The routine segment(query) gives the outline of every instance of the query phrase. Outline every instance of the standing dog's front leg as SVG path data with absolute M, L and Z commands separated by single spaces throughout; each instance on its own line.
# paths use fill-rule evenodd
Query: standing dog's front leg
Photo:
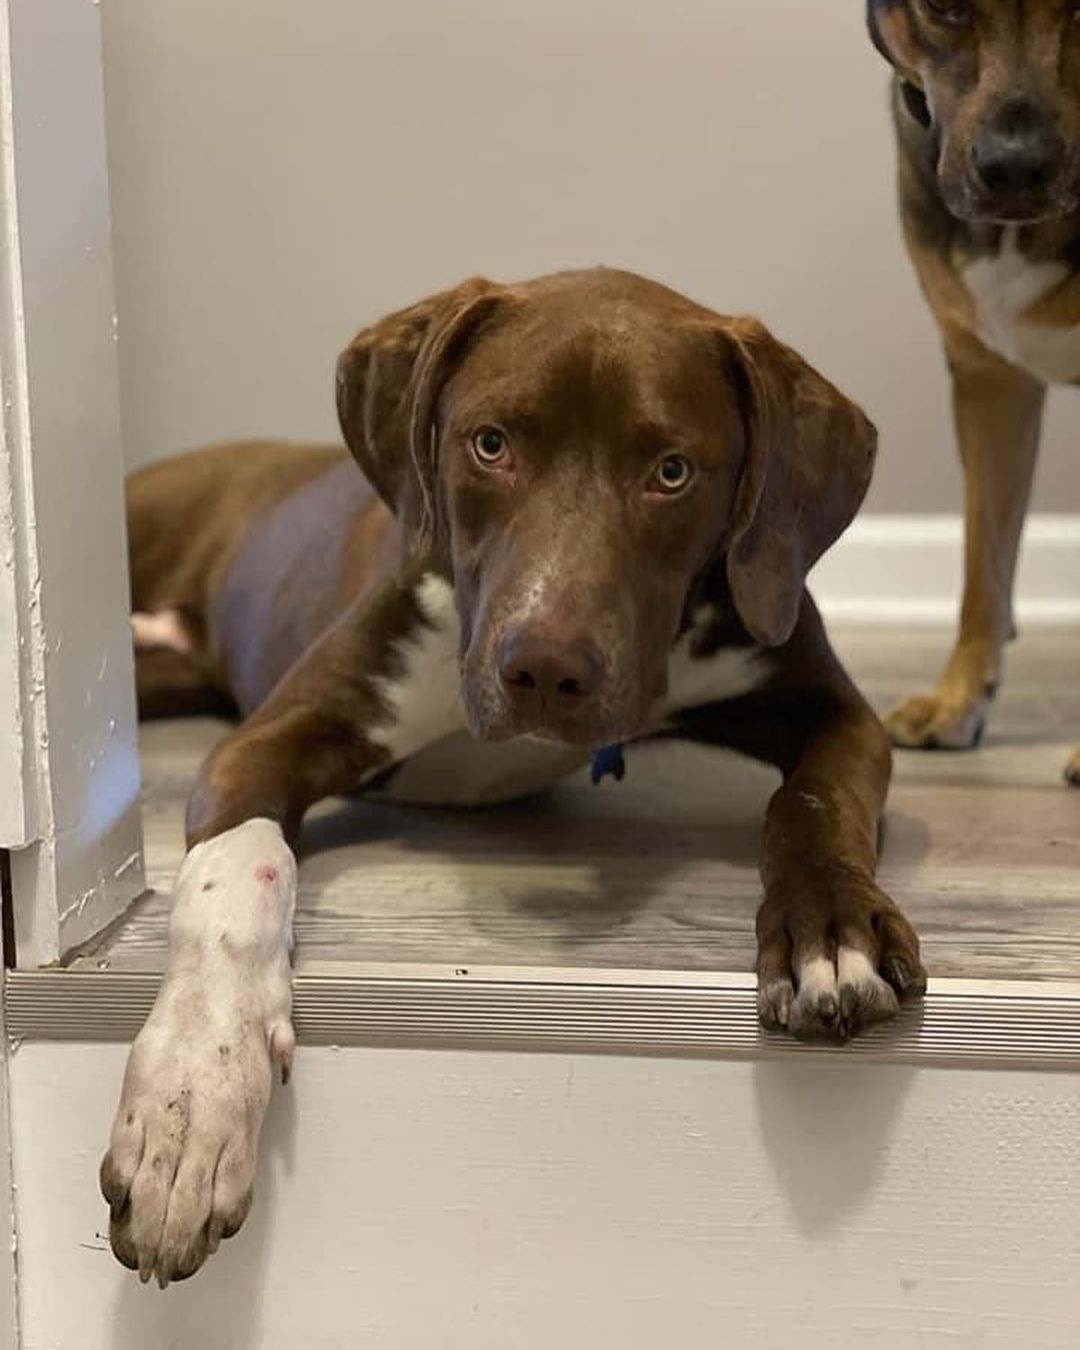
M 398 643 L 424 618 L 413 593 L 395 589 L 357 619 L 347 619 L 315 647 L 256 714 L 219 744 L 202 768 L 188 809 L 188 852 L 177 880 L 170 924 L 167 969 L 154 1007 L 131 1052 L 100 1184 L 110 1207 L 112 1249 L 124 1264 L 163 1285 L 188 1276 L 244 1221 L 251 1200 L 258 1140 L 275 1064 L 287 1078 L 293 1049 L 290 974 L 291 930 L 296 891 L 296 864 L 292 848 L 305 809 L 321 798 L 354 789 L 391 757 L 379 743 L 379 729 L 388 712 L 378 689 Z
M 1013 635 L 1012 592 L 1019 547 L 1037 455 L 1045 390 L 1035 379 L 988 351 L 975 337 L 958 333 L 946 338 L 952 376 L 957 439 L 964 470 L 965 514 L 965 577 L 959 632 L 944 674 L 933 692 L 908 698 L 886 720 L 897 746 L 962 750 L 979 742 L 990 701 L 1001 678 L 1002 647 Z

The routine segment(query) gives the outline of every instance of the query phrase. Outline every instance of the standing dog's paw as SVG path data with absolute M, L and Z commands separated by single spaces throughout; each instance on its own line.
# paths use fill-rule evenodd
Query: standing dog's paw
M 844 1042 L 869 1025 L 893 1017 L 902 1001 L 920 996 L 926 988 L 926 974 L 921 962 L 918 939 L 910 924 L 887 896 L 873 884 L 843 881 L 819 895 L 812 889 L 797 891 L 789 901 L 766 899 L 758 915 L 758 1008 L 761 1021 L 772 1030 L 787 1030 L 800 1039 Z
M 981 741 L 988 709 L 987 697 L 957 698 L 938 691 L 931 694 L 909 698 L 886 716 L 885 722 L 893 742 L 897 747 L 948 750 L 964 750 L 976 747 Z
M 1064 775 L 1067 783 L 1071 786 L 1080 788 L 1080 748 L 1072 756 L 1066 766 Z

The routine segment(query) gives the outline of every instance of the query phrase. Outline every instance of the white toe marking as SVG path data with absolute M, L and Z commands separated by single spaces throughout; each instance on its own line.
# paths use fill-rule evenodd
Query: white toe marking
M 136 612 L 131 615 L 131 629 L 136 650 L 167 649 L 189 654 L 193 649 L 191 640 L 182 616 L 178 610 L 170 609 L 153 613 Z
M 837 963 L 839 982 L 840 986 L 851 986 L 860 987 L 877 984 L 880 978 L 867 956 L 860 950 L 848 947 L 841 947 L 838 954 Z
M 804 999 L 815 999 L 820 996 L 831 993 L 835 995 L 837 988 L 836 970 L 832 961 L 824 957 L 815 957 L 804 963 L 798 973 L 800 997 Z

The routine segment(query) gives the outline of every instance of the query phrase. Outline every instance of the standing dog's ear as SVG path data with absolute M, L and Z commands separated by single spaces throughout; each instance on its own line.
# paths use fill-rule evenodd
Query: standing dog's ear
M 359 333 L 338 360 L 336 380 L 338 416 L 346 443 L 367 477 L 402 523 L 411 551 L 422 557 L 432 550 L 436 529 L 436 413 L 439 394 L 468 341 L 499 303 L 500 289 L 483 279 L 474 279 L 389 316 Z
M 790 349 L 774 339 L 756 319 L 735 319 L 723 329 L 732 377 L 739 395 L 746 432 L 746 454 L 735 502 L 727 560 L 727 577 L 735 605 L 746 629 L 758 641 L 771 647 L 786 642 L 796 623 L 806 576 L 815 563 L 852 521 L 870 484 L 877 443 L 876 429 L 862 412 Z

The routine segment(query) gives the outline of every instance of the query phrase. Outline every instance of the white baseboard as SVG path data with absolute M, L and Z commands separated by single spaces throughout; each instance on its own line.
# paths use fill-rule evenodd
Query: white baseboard
M 811 573 L 810 588 L 828 621 L 860 624 L 888 624 L 953 625 L 958 613 L 962 579 L 963 524 L 960 516 L 869 515 L 858 519 Z M 1080 624 L 1080 515 L 1044 515 L 1029 516 L 1025 530 L 1015 601 L 1017 621 L 1027 625 Z

